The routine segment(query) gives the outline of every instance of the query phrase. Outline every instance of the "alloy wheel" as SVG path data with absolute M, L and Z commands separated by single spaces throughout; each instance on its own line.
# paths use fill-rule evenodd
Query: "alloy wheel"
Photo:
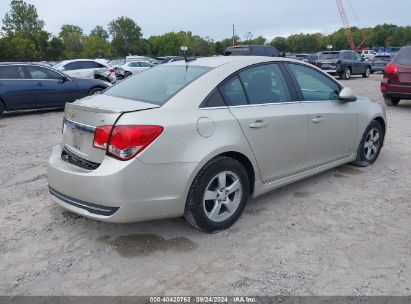
M 373 160 L 373 159 L 378 152 L 380 144 L 380 134 L 378 130 L 374 128 L 372 128 L 369 132 L 366 138 L 364 145 L 364 152 L 365 158 L 369 161 Z
M 208 219 L 214 222 L 223 222 L 232 216 L 237 210 L 242 199 L 243 192 L 240 178 L 235 173 L 228 171 L 224 171 L 212 178 L 205 191 L 203 201 L 203 205 L 204 211 Z

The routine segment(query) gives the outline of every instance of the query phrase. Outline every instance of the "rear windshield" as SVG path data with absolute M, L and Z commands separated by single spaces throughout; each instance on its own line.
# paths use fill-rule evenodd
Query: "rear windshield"
M 341 53 L 337 52 L 335 53 L 324 53 L 320 54 L 320 57 L 318 58 L 323 59 L 337 59 L 339 58 L 339 54 Z
M 186 67 L 185 65 L 174 66 L 170 65 L 164 65 L 162 66 L 158 66 L 135 75 L 119 83 L 105 91 L 104 94 L 107 95 L 121 98 L 147 102 L 158 105 L 162 105 L 181 90 L 198 78 L 212 69 L 208 67 L 198 66 L 190 66 Z
M 403 47 L 398 53 L 394 59 L 394 63 L 395 62 L 399 64 L 410 65 L 411 63 L 411 47 Z

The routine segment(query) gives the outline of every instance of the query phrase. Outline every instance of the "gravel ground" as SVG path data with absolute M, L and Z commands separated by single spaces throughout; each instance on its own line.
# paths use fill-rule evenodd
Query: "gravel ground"
M 83 218 L 65 211 L 52 203 L 47 193 L 46 164 L 52 146 L 61 141 L 62 111 L 45 111 L 7 115 L 0 119 L 0 250 L 0 295 L 213 295 L 411 295 L 411 186 L 411 102 L 405 102 L 394 108 L 387 109 L 389 128 L 384 149 L 376 164 L 367 168 L 344 166 L 272 192 L 251 202 L 242 217 L 230 230 L 212 235 L 197 232 L 180 219 L 123 225 L 107 224 Z M 382 103 L 379 85 L 381 73 L 367 79 L 357 78 L 344 82 L 358 93 Z

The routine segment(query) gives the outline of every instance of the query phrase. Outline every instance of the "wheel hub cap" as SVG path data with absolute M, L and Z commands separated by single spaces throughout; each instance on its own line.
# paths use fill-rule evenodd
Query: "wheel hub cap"
M 229 171 L 225 171 L 212 178 L 206 189 L 204 196 L 203 203 L 204 212 L 209 219 L 214 222 L 223 222 L 232 216 L 237 210 L 240 204 L 242 197 L 242 187 L 240 179 L 235 173 Z
M 373 160 L 374 158 L 378 152 L 380 144 L 380 134 L 378 130 L 376 129 L 371 129 L 368 134 L 365 141 L 364 146 L 364 154 L 366 159 L 369 160 Z

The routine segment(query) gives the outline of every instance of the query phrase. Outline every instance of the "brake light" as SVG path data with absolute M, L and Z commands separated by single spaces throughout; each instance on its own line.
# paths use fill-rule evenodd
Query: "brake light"
M 384 93 L 388 91 L 388 87 L 389 87 L 387 83 L 381 83 L 381 84 L 380 88 L 382 93 Z
M 393 74 L 398 72 L 398 69 L 396 65 L 392 63 L 389 63 L 385 68 L 384 72 L 388 74 Z
M 107 145 L 110 134 L 112 127 L 113 126 L 99 126 L 101 127 L 97 127 L 94 134 L 93 147 L 97 148 L 98 149 L 107 150 Z
M 163 131 L 163 127 L 159 126 L 115 126 L 114 128 L 111 126 L 103 126 L 97 128 L 95 132 L 93 146 L 100 149 L 107 150 L 108 154 L 113 156 L 121 160 L 129 160 L 133 158 L 142 151 L 158 137 Z

